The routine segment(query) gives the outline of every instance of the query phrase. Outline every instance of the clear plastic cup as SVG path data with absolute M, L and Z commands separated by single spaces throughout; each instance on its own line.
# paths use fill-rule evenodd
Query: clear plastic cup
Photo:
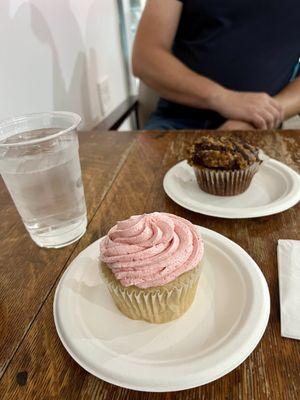
M 67 112 L 51 112 L 27 115 L 10 119 L 0 122 L 0 172 L 27 230 L 35 243 L 41 247 L 56 248 L 65 246 L 77 240 L 85 233 L 87 224 L 86 208 L 78 150 L 79 148 L 78 139 L 76 130 L 81 120 L 79 115 Z

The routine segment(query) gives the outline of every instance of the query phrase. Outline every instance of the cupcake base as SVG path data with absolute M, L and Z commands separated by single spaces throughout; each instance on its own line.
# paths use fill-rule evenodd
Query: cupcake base
M 180 276 L 173 281 L 163 286 L 145 289 L 141 289 L 135 286 L 124 287 L 116 278 L 108 266 L 104 263 L 100 263 L 100 271 L 115 303 L 121 312 L 128 317 L 135 320 L 142 320 L 154 323 L 163 323 L 171 321 L 178 318 L 187 311 L 194 299 L 201 271 L 201 267 L 199 263 L 196 267 Z
M 221 196 L 232 196 L 240 194 L 246 191 L 250 185 L 253 177 L 257 171 L 259 167 L 260 163 L 257 162 L 250 166 L 244 169 L 240 170 L 228 171 L 214 170 L 193 166 L 194 171 L 196 176 L 199 187 L 204 191 L 210 194 Z

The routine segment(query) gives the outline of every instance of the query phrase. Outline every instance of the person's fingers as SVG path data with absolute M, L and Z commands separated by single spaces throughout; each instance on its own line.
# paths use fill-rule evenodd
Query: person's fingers
M 278 126 L 283 122 L 284 118 L 284 112 L 282 107 L 280 107 L 280 109 L 278 113 L 278 121 L 277 126 Z
M 279 123 L 283 122 L 284 118 L 284 111 L 282 106 L 279 102 L 272 98 L 271 97 L 271 101 L 270 103 L 273 107 L 277 109 L 279 113 L 280 122 Z
M 261 100 L 268 112 L 270 112 L 274 117 L 274 126 L 272 127 L 276 127 L 280 125 L 280 124 L 283 120 L 284 115 L 283 114 L 283 109 L 281 105 L 278 101 L 267 94 L 262 92 L 261 96 Z
M 267 125 L 264 119 L 261 115 L 257 114 L 254 114 L 252 119 L 251 122 L 254 126 L 255 128 L 265 130 L 263 129 L 267 129 Z
M 248 122 L 253 125 L 258 129 L 270 129 L 278 127 L 281 123 L 283 121 L 284 115 L 283 109 L 279 102 L 266 93 L 245 93 L 231 92 L 231 101 L 227 101 L 224 105 L 224 112 L 220 113 L 227 118 Z
M 269 105 L 266 109 L 268 112 L 272 114 L 274 120 L 273 124 L 273 128 L 275 128 L 279 126 L 282 121 L 281 116 L 281 112 L 276 108 L 271 105 Z
M 282 107 L 279 102 L 271 97 L 270 98 L 269 103 L 280 112 L 282 111 Z
M 276 119 L 273 114 L 266 109 L 261 112 L 261 115 L 265 122 L 267 127 L 267 129 L 273 129 L 275 125 L 276 121 Z

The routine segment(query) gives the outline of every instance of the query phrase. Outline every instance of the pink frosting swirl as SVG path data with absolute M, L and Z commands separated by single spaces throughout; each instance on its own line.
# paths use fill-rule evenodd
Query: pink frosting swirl
M 101 261 L 105 262 L 110 268 L 118 280 L 125 286 L 135 285 L 140 288 L 145 288 L 161 286 L 175 279 L 185 272 L 190 270 L 196 266 L 202 258 L 203 254 L 203 242 L 201 237 L 195 226 L 187 220 L 171 214 L 155 212 L 155 213 L 133 216 L 127 220 L 118 222 L 108 233 L 102 241 L 100 245 L 101 255 Z

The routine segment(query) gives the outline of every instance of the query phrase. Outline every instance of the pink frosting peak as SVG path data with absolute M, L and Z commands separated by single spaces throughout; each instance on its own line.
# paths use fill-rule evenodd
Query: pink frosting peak
M 100 243 L 101 260 L 108 265 L 118 280 L 125 286 L 135 285 L 140 288 L 145 288 L 161 286 L 175 279 L 183 273 L 192 269 L 199 263 L 203 255 L 203 242 L 199 232 L 193 224 L 182 218 L 172 214 L 155 212 L 155 213 L 133 216 L 127 220 L 118 222 L 108 233 Z

